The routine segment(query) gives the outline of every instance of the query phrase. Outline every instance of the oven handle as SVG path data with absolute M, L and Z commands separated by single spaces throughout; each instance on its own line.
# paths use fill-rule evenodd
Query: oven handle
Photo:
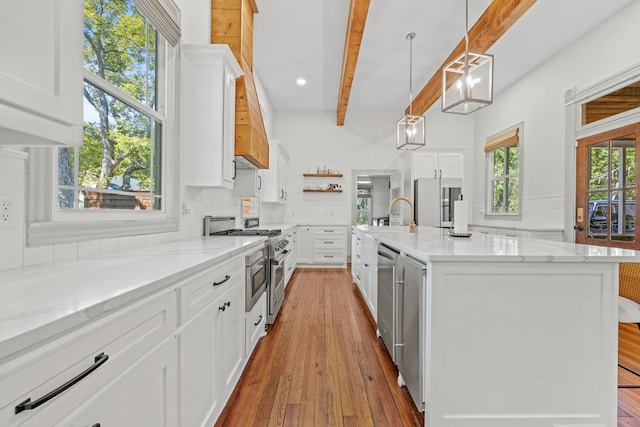
M 283 264 L 285 259 L 289 256 L 290 252 L 289 250 L 284 250 L 279 257 L 271 260 L 271 264 L 274 265 L 281 265 Z

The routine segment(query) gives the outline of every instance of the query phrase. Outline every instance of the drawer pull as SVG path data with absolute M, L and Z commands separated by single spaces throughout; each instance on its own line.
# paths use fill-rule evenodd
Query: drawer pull
M 324 241 L 325 244 L 333 244 L 336 242 L 332 241 Z
M 254 326 L 258 326 L 262 321 L 263 317 L 264 316 L 260 315 L 258 320 L 255 324 L 254 322 Z
M 213 282 L 213 287 L 221 285 L 228 281 L 231 277 L 230 275 L 226 275 L 224 279 L 219 282 Z
M 15 415 L 26 410 L 32 410 L 45 403 L 68 389 L 85 378 L 107 361 L 110 357 L 102 352 L 99 355 L 95 356 L 93 365 L 73 378 L 57 388 L 38 399 L 32 402 L 30 398 L 28 398 L 15 407 Z
M 332 233 L 336 231 L 334 230 L 329 230 L 325 229 L 324 232 L 327 233 L 331 232 Z

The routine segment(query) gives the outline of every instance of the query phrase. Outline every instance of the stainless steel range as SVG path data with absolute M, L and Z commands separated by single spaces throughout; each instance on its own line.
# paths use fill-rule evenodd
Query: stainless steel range
M 284 266 L 285 260 L 289 254 L 287 247 L 289 243 L 287 239 L 281 235 L 281 229 L 258 229 L 259 223 L 258 219 L 245 219 L 243 229 L 235 228 L 235 217 L 222 217 L 204 216 L 204 235 L 213 236 L 267 236 L 265 250 L 267 254 L 265 260 L 264 275 L 260 274 L 260 268 L 256 264 L 262 257 L 257 252 L 246 257 L 247 270 L 246 285 L 246 311 L 248 312 L 258 299 L 265 288 L 267 293 L 267 324 L 274 324 L 284 299 Z M 267 280 L 263 288 L 259 282 L 263 276 Z

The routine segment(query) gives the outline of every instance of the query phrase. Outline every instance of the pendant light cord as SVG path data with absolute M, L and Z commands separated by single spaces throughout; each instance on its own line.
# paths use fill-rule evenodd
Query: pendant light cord
M 416 34 L 412 32 L 413 33 L 408 33 L 406 37 L 410 42 L 410 54 L 409 87 L 409 114 L 411 117 L 412 113 L 412 47 L 413 39 L 415 38 Z

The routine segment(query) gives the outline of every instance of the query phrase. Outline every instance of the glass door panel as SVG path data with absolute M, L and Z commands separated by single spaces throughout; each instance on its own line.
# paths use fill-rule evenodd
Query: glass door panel
M 636 146 L 637 124 L 580 140 L 578 144 L 577 157 L 576 208 L 576 242 L 600 245 L 637 248 L 638 242 L 635 229 L 636 197 L 637 178 L 636 174 L 637 160 Z

